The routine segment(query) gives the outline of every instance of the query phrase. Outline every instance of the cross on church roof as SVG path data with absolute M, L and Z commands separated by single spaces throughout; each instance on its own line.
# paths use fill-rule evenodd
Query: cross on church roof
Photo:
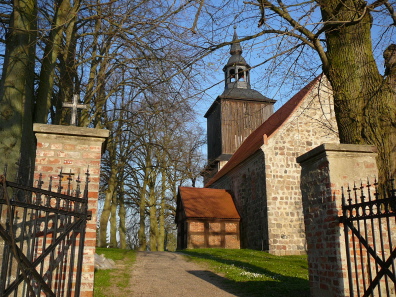
M 73 125 L 77 125 L 77 113 L 78 109 L 87 109 L 87 105 L 83 104 L 78 104 L 79 96 L 74 94 L 72 103 L 63 103 L 63 107 L 66 107 L 71 108 L 71 117 L 70 124 Z

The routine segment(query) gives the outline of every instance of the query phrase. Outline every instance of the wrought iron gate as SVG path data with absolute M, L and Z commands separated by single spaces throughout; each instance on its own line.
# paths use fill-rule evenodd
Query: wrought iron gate
M 396 212 L 396 191 L 392 180 L 392 189 L 389 197 L 380 199 L 376 183 L 372 185 L 356 187 L 352 189 L 348 188 L 347 193 L 342 192 L 343 204 L 342 209 L 344 214 L 340 218 L 344 226 L 345 239 L 348 269 L 350 296 L 365 296 L 395 296 L 396 286 Z
M 6 180 L 4 176 L 0 176 L 0 296 L 80 296 L 80 290 L 86 220 L 90 220 L 90 214 L 87 209 L 88 201 L 88 189 L 89 175 L 87 171 L 85 186 L 82 194 L 80 188 L 80 177 L 76 181 L 75 191 L 71 189 L 72 179 L 70 174 L 65 174 L 61 172 L 56 187 L 58 192 L 52 192 L 52 179 L 50 179 L 49 190 L 43 190 L 41 176 L 37 188 L 22 186 Z M 62 181 L 65 176 L 68 181 L 64 190 Z

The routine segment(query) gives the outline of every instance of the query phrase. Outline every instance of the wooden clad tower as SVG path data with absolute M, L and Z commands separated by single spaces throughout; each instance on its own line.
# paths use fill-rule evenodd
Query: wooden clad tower
M 217 97 L 205 115 L 207 121 L 208 165 L 204 173 L 205 182 L 217 172 L 220 170 L 247 137 L 268 118 L 273 114 L 273 106 L 275 101 L 264 96 L 250 87 L 250 67 L 242 56 L 242 47 L 238 41 L 238 37 L 234 26 L 234 32 L 233 41 L 230 51 L 231 56 L 223 69 L 225 76 L 225 89 L 223 93 Z

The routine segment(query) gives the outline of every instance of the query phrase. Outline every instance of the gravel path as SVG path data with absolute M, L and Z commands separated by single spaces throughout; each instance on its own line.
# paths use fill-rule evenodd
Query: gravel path
M 240 296 L 231 293 L 231 289 L 224 282 L 224 278 L 213 273 L 192 262 L 186 261 L 183 255 L 177 253 L 165 252 L 138 252 L 136 262 L 132 268 L 132 277 L 131 281 L 133 294 L 132 297 L 138 297 L 142 296 L 149 297 L 215 297 L 221 297 Z

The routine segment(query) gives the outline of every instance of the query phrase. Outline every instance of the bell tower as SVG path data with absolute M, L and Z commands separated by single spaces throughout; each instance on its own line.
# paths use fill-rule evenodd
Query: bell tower
M 223 167 L 246 138 L 258 127 L 273 114 L 273 106 L 275 101 L 264 96 L 250 86 L 250 67 L 242 56 L 242 48 L 238 39 L 235 26 L 234 29 L 233 41 L 229 52 L 231 56 L 223 69 L 225 77 L 225 88 L 222 94 L 217 97 L 205 115 L 207 119 L 207 135 L 208 157 L 208 164 L 203 175 L 206 182 Z

